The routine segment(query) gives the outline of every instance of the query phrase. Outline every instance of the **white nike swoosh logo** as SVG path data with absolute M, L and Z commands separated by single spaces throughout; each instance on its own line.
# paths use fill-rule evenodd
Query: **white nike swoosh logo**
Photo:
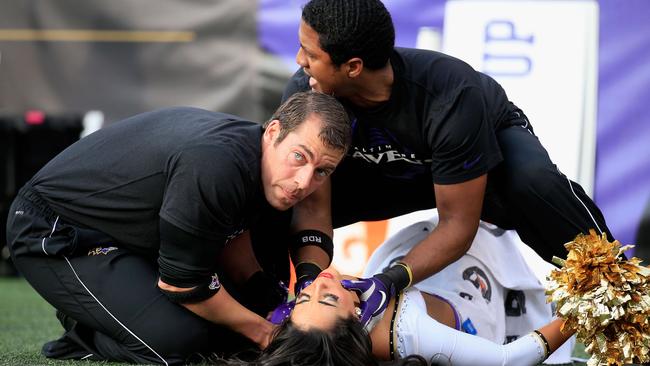
M 369 287 L 369 289 L 362 293 L 360 297 L 360 300 L 365 301 L 367 301 L 370 296 L 374 291 L 376 287 L 374 283 Z M 387 296 L 385 292 L 386 291 L 380 290 L 379 291 L 382 297 L 378 308 L 374 310 L 372 315 L 375 316 L 376 314 L 377 309 L 382 309 L 384 305 L 387 300 Z
M 384 306 L 383 306 L 387 299 L 386 293 L 384 291 L 380 291 L 381 295 L 382 295 L 382 299 L 378 308 L 379 309 L 383 309 Z M 377 314 L 372 314 L 375 315 Z
M 375 287 L 375 285 L 373 282 L 372 285 L 366 291 L 361 294 L 360 299 L 360 300 L 365 301 L 367 300 L 374 291 Z

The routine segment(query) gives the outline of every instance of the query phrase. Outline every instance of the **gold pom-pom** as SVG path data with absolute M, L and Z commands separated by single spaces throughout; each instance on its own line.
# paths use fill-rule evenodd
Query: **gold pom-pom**
M 585 351 L 592 355 L 587 365 L 618 365 L 650 362 L 650 268 L 639 265 L 641 260 L 635 257 L 628 260 L 624 259 L 619 255 L 634 246 L 622 246 L 618 241 L 609 242 L 605 234 L 599 236 L 591 229 L 589 235 L 580 235 L 565 245 L 569 252 L 566 260 L 554 257 L 552 261 L 563 268 L 553 270 L 547 278 L 549 282 L 546 293 L 548 301 L 557 302 L 557 315 L 566 319 L 563 329 L 576 331 L 577 340 L 585 344 Z

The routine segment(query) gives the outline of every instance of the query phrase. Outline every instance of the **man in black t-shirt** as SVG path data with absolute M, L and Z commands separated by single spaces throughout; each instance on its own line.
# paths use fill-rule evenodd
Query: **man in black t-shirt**
M 411 250 L 403 260 L 384 274 L 351 285 L 364 294 L 364 320 L 379 312 L 387 304 L 380 291 L 391 294 L 410 284 L 434 274 L 463 255 L 470 245 L 481 219 L 508 229 L 516 229 L 521 238 L 546 260 L 566 254 L 563 244 L 590 229 L 611 236 L 600 211 L 579 185 L 571 181 L 557 169 L 540 143 L 524 113 L 509 101 L 503 88 L 490 77 L 474 70 L 464 62 L 441 53 L 414 49 L 394 48 L 394 30 L 390 14 L 379 0 L 312 0 L 304 6 L 299 31 L 300 46 L 295 60 L 301 68 L 292 78 L 285 91 L 285 98 L 298 91 L 311 89 L 336 96 L 351 114 L 353 146 L 331 179 L 331 192 L 327 184 L 293 209 L 299 215 L 307 207 L 316 214 L 297 216 L 294 221 L 297 225 L 325 230 L 331 216 L 334 228 L 363 220 L 382 220 L 418 210 L 437 207 L 441 222 L 430 235 Z
M 44 345 L 43 352 L 48 357 L 172 364 L 185 363 L 191 355 L 234 350 L 228 348 L 246 340 L 263 349 L 268 343 L 274 326 L 263 317 L 287 296 L 273 279 L 262 271 L 251 248 L 249 229 L 258 219 L 261 210 L 285 211 L 323 184 L 342 158 L 349 144 L 349 119 L 343 107 L 332 96 L 307 91 L 289 98 L 263 126 L 234 116 L 181 106 L 142 114 L 111 125 L 78 141 L 49 162 L 21 189 L 10 210 L 7 241 L 15 264 L 31 285 L 57 310 L 57 315 L 67 331 L 62 338 Z M 239 288 L 243 298 L 257 302 L 251 311 L 236 301 L 222 285 L 220 276 Z M 310 246 L 321 245 L 327 253 L 332 250 L 320 241 L 296 246 L 291 256 L 309 261 Z

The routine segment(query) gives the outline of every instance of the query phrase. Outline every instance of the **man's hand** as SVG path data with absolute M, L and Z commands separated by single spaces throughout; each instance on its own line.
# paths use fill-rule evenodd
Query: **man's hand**
M 412 275 L 410 269 L 405 263 L 398 262 L 383 273 L 377 274 L 370 278 L 354 280 L 342 280 L 341 283 L 344 288 L 357 292 L 361 301 L 360 307 L 361 311 L 360 323 L 365 327 L 370 320 L 383 312 L 386 308 L 391 298 L 398 292 L 411 285 Z
M 258 317 L 258 321 L 254 323 L 249 324 L 237 330 L 242 334 L 248 338 L 254 343 L 255 343 L 260 350 L 264 350 L 269 344 L 271 342 L 277 326 L 266 320 Z
M 276 325 L 267 322 L 265 326 L 264 326 L 260 329 L 259 338 L 256 342 L 259 348 L 262 350 L 266 349 L 272 340 L 273 338 L 274 332 L 275 334 Z

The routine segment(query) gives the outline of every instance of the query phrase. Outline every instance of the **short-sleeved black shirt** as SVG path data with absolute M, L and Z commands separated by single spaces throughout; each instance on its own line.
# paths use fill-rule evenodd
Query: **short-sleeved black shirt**
M 390 60 L 394 73 L 394 83 L 390 98 L 387 102 L 372 110 L 363 109 L 342 101 L 352 116 L 353 130 L 352 146 L 344 161 L 334 174 L 333 179 L 346 181 L 349 188 L 354 182 L 374 191 L 386 194 L 400 194 L 399 190 L 423 189 L 431 197 L 433 184 L 451 184 L 464 182 L 485 174 L 502 160 L 495 132 L 507 124 L 509 112 L 517 108 L 508 101 L 505 92 L 499 84 L 488 76 L 476 71 L 462 61 L 441 53 L 415 49 L 396 48 Z M 292 78 L 286 89 L 284 97 L 309 88 L 308 76 L 300 69 Z M 357 219 L 375 219 L 382 218 L 371 215 Z M 377 200 L 383 199 L 378 195 Z
M 202 253 L 205 258 L 199 258 L 186 270 L 204 273 L 212 266 L 218 252 L 228 240 L 249 226 L 260 206 L 266 204 L 262 190 L 260 167 L 262 128 L 260 124 L 243 120 L 235 116 L 186 107 L 177 107 L 141 114 L 108 126 L 76 142 L 51 161 L 33 177 L 29 184 L 47 200 L 53 210 L 70 222 L 106 233 L 115 239 L 120 245 L 155 256 L 160 246 L 159 222 L 160 218 L 186 233 L 201 240 L 185 243 L 188 252 Z M 192 248 L 206 245 L 210 248 Z

